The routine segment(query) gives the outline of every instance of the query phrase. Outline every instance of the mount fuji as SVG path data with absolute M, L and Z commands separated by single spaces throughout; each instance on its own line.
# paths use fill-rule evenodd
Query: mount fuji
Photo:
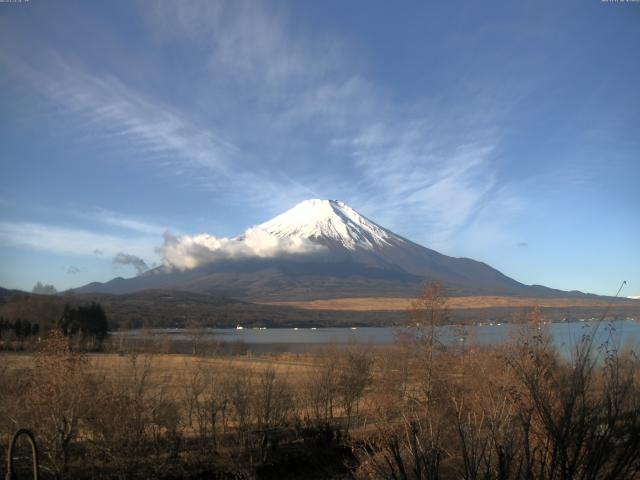
M 117 278 L 105 283 L 91 283 L 74 291 L 78 293 L 100 293 L 121 294 L 156 288 L 171 289 L 230 296 L 258 301 L 316 299 L 356 297 L 393 297 L 414 295 L 426 280 L 436 280 L 444 284 L 450 295 L 493 295 L 551 297 L 584 295 L 579 292 L 566 292 L 545 287 L 524 285 L 484 263 L 467 258 L 453 258 L 419 245 L 394 233 L 370 220 L 343 202 L 332 200 L 311 199 L 302 202 L 280 215 L 232 239 L 218 239 L 206 235 L 174 239 L 173 257 L 166 255 L 164 265 L 130 279 Z
M 325 246 L 352 251 L 361 250 L 373 251 L 396 242 L 404 243 L 404 239 L 396 235 L 371 221 L 344 203 L 336 200 L 325 200 L 314 199 L 301 202 L 286 212 L 257 227 L 279 238 L 296 237 L 304 238 Z

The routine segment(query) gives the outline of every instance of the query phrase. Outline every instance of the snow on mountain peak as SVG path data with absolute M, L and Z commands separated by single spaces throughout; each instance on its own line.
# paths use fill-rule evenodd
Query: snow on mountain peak
M 360 248 L 370 250 L 389 244 L 391 239 L 401 240 L 390 232 L 361 215 L 351 207 L 342 202 L 335 200 L 310 199 L 299 203 L 289 210 L 258 227 L 277 237 L 299 237 L 322 242 L 337 243 L 350 250 Z

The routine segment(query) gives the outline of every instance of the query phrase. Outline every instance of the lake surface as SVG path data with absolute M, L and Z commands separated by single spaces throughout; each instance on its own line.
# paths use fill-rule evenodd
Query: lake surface
M 201 330 L 167 329 L 137 330 L 122 332 L 114 332 L 114 338 L 123 337 L 135 341 L 150 339 L 169 339 L 173 342 L 183 343 L 200 342 L 222 342 L 230 344 L 242 344 L 257 353 L 262 353 L 276 350 L 300 352 L 307 351 L 319 346 L 329 344 L 362 344 L 383 345 L 395 342 L 400 331 L 394 327 L 337 327 L 333 328 L 212 329 Z M 546 325 L 557 347 L 568 352 L 585 335 L 595 334 L 596 344 L 600 345 L 610 337 L 615 345 L 632 344 L 637 347 L 640 337 L 640 323 L 632 320 L 617 320 L 608 322 L 586 321 L 553 323 Z M 447 326 L 438 328 L 439 337 L 446 345 L 458 342 L 481 345 L 499 344 L 516 335 L 521 326 L 513 324 L 497 324 L 465 326 L 463 335 L 461 327 Z

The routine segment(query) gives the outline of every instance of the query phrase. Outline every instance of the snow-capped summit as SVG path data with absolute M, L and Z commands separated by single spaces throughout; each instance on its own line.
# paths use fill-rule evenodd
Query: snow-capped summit
M 299 203 L 289 210 L 257 227 L 279 238 L 294 237 L 299 237 L 326 244 L 337 244 L 349 250 L 363 249 L 371 250 L 398 242 L 403 242 L 401 238 L 363 216 L 345 203 L 335 200 L 310 199 Z

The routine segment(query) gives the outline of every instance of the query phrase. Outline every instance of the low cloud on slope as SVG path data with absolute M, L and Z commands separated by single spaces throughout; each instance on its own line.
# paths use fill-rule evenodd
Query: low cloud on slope
M 313 243 L 306 239 L 298 237 L 279 238 L 259 228 L 254 227 L 247 230 L 242 236 L 234 238 L 218 237 L 207 234 L 201 234 L 193 236 L 185 235 L 174 235 L 167 232 L 164 236 L 164 243 L 159 249 L 166 267 L 185 270 L 222 260 L 253 258 L 273 258 L 292 255 L 307 254 L 325 251 L 325 247 Z
M 114 256 L 113 261 L 114 263 L 126 265 L 131 265 L 135 268 L 138 275 L 142 274 L 149 268 L 146 262 L 141 258 L 135 255 L 134 255 L 121 252 Z

